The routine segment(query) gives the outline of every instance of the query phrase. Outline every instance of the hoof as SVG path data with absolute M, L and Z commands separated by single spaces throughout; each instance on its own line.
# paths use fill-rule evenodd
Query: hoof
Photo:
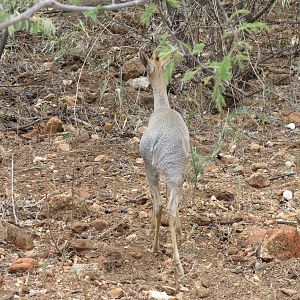
M 153 245 L 152 250 L 152 252 L 156 253 L 159 252 L 160 248 L 159 245 Z
M 177 263 L 176 264 L 176 269 L 177 273 L 179 276 L 183 276 L 184 274 L 184 270 L 180 261 Z

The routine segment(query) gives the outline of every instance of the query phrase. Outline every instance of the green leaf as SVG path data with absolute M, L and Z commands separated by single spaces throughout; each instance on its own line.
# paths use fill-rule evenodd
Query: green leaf
M 195 44 L 195 45 L 192 51 L 193 54 L 197 55 L 201 54 L 201 53 L 203 50 L 205 46 L 205 44 L 203 43 L 199 43 Z
M 245 22 L 246 23 L 242 23 L 242 25 L 238 28 L 238 32 L 242 32 L 241 31 L 251 34 L 249 33 L 256 33 L 260 31 L 261 30 L 265 29 L 269 29 L 268 25 L 265 23 L 259 22 L 255 22 L 251 23 Z
M 171 6 L 177 8 L 179 8 L 180 5 L 180 1 L 178 0 L 166 0 L 167 3 Z
M 196 70 L 190 70 L 186 71 L 182 79 L 182 82 L 185 83 L 189 81 L 195 77 L 195 75 L 199 72 L 198 69 L 194 69 Z
M 146 26 L 149 26 L 150 24 L 152 15 L 157 11 L 157 6 L 154 4 L 152 3 L 148 5 L 148 6 L 143 13 L 140 19 L 142 24 Z
M 230 16 L 229 20 L 230 19 L 231 20 L 236 16 L 243 15 L 243 14 L 245 15 L 249 13 L 250 13 L 250 11 L 246 9 L 240 9 L 236 11 Z
M 232 69 L 231 71 L 232 65 L 232 60 L 231 56 L 227 55 L 228 56 L 225 56 L 221 62 L 214 62 L 209 65 L 211 67 L 215 70 L 216 76 L 218 80 L 225 80 L 227 81 L 231 79 L 232 75 Z
M 51 20 L 47 18 L 33 18 L 31 22 L 28 24 L 22 22 L 18 23 L 18 28 L 15 29 L 18 30 L 24 29 L 28 30 L 32 33 L 41 33 L 47 36 L 51 36 L 55 34 L 55 27 Z
M 215 105 L 218 110 L 218 111 L 222 111 L 222 110 L 226 105 L 226 103 L 223 94 L 225 90 L 224 86 L 220 81 L 216 80 L 213 90 L 212 97 L 213 101 Z
M 169 84 L 172 80 L 172 76 L 176 68 L 175 63 L 174 61 L 169 61 L 166 66 L 165 69 L 165 77 L 167 80 Z
M 244 62 L 248 61 L 248 56 L 247 56 L 243 53 L 239 51 L 234 57 L 234 61 L 238 66 L 241 69 L 243 69 L 245 65 Z
M 84 15 L 92 19 L 92 21 L 96 22 L 98 21 L 97 16 L 102 10 L 103 12 L 103 9 L 101 5 L 99 5 L 94 9 L 86 10 L 84 13 Z

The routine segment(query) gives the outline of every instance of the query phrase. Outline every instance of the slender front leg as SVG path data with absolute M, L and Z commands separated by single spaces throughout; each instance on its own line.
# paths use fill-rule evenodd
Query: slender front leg
M 181 227 L 178 210 L 178 205 L 180 201 L 181 189 L 181 187 L 171 187 L 171 192 L 170 199 L 168 204 L 169 214 L 169 224 L 171 235 L 172 244 L 173 252 L 173 260 L 177 270 L 178 275 L 182 275 L 184 274 L 184 270 L 181 263 L 177 245 L 176 234 L 176 229 L 181 229 Z
M 155 209 L 155 232 L 153 244 L 153 249 L 152 247 L 153 252 L 158 252 L 159 250 L 159 238 L 160 228 L 162 212 L 162 205 L 157 203 L 155 203 L 156 208 Z
M 177 270 L 177 273 L 182 276 L 183 274 L 184 276 L 184 270 L 181 263 L 177 245 L 176 234 L 175 225 L 176 227 L 176 217 L 170 214 L 169 219 L 169 223 L 171 235 L 173 252 L 173 260 Z
M 148 182 L 153 196 L 153 204 L 152 217 L 149 230 L 149 234 L 152 234 L 154 230 L 154 237 L 153 246 L 152 248 L 153 252 L 157 252 L 159 249 L 159 236 L 161 219 L 162 211 L 162 203 L 160 195 L 159 184 L 159 176 L 157 171 L 153 168 L 151 164 L 145 164 L 145 166 L 147 177 Z

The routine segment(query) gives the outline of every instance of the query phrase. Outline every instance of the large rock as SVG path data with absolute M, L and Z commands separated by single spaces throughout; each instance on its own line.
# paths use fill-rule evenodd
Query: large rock
M 300 235 L 296 228 L 290 227 L 283 227 L 281 228 L 277 228 L 268 230 L 262 242 L 259 255 L 262 259 L 266 261 L 270 261 L 274 259 L 285 260 L 292 258 L 300 258 Z
M 270 185 L 270 180 L 263 175 L 264 174 L 259 173 L 256 173 L 252 174 L 248 180 L 247 179 L 248 184 L 256 188 L 262 188 L 266 187 Z
M 143 74 L 145 69 L 140 60 L 138 57 L 136 57 L 127 61 L 123 64 L 122 71 L 122 75 L 124 80 L 126 81 L 130 79 L 136 78 L 142 75 Z
M 74 239 L 69 241 L 69 247 L 72 248 L 77 251 L 91 250 L 99 248 L 98 247 L 98 245 L 96 241 L 87 239 Z
M 44 127 L 43 133 L 45 134 L 49 134 L 51 135 L 56 133 L 64 131 L 63 130 L 63 124 L 61 120 L 56 117 L 51 117 L 46 123 Z
M 300 235 L 296 228 L 292 227 L 280 227 L 276 228 L 264 229 L 253 227 L 246 230 L 242 234 L 242 247 L 248 248 L 253 246 L 258 247 L 257 256 L 266 261 L 270 261 L 275 259 L 282 260 L 286 260 L 292 258 L 300 258 Z
M 27 272 L 32 270 L 37 267 L 38 263 L 35 259 L 31 258 L 19 258 L 9 266 L 8 271 L 10 273 L 23 272 Z
M 6 242 L 12 243 L 20 249 L 25 250 L 30 250 L 34 248 L 33 238 L 27 231 L 12 224 L 8 224 L 6 228 L 6 234 L 5 238 L 4 238 Z

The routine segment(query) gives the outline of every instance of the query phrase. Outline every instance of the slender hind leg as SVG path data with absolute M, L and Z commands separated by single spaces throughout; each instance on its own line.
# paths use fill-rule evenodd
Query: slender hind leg
M 177 208 L 176 221 L 176 231 L 181 237 L 182 235 L 182 227 L 180 218 L 178 209 Z
M 145 166 L 147 177 L 148 182 L 154 199 L 153 204 L 152 218 L 151 221 L 149 230 L 149 234 L 152 234 L 154 230 L 154 237 L 153 246 L 152 248 L 153 252 L 157 252 L 159 249 L 159 237 L 160 227 L 162 212 L 162 203 L 160 195 L 159 184 L 159 175 L 157 171 L 150 165 L 145 163 Z
M 176 186 L 178 187 L 171 187 L 171 192 L 170 199 L 168 204 L 169 216 L 169 225 L 171 234 L 173 253 L 173 260 L 177 270 L 178 275 L 182 275 L 184 274 L 184 270 L 181 263 L 177 245 L 176 234 L 176 228 L 181 228 L 180 223 L 178 212 L 178 205 L 180 201 L 181 191 L 181 187 Z

